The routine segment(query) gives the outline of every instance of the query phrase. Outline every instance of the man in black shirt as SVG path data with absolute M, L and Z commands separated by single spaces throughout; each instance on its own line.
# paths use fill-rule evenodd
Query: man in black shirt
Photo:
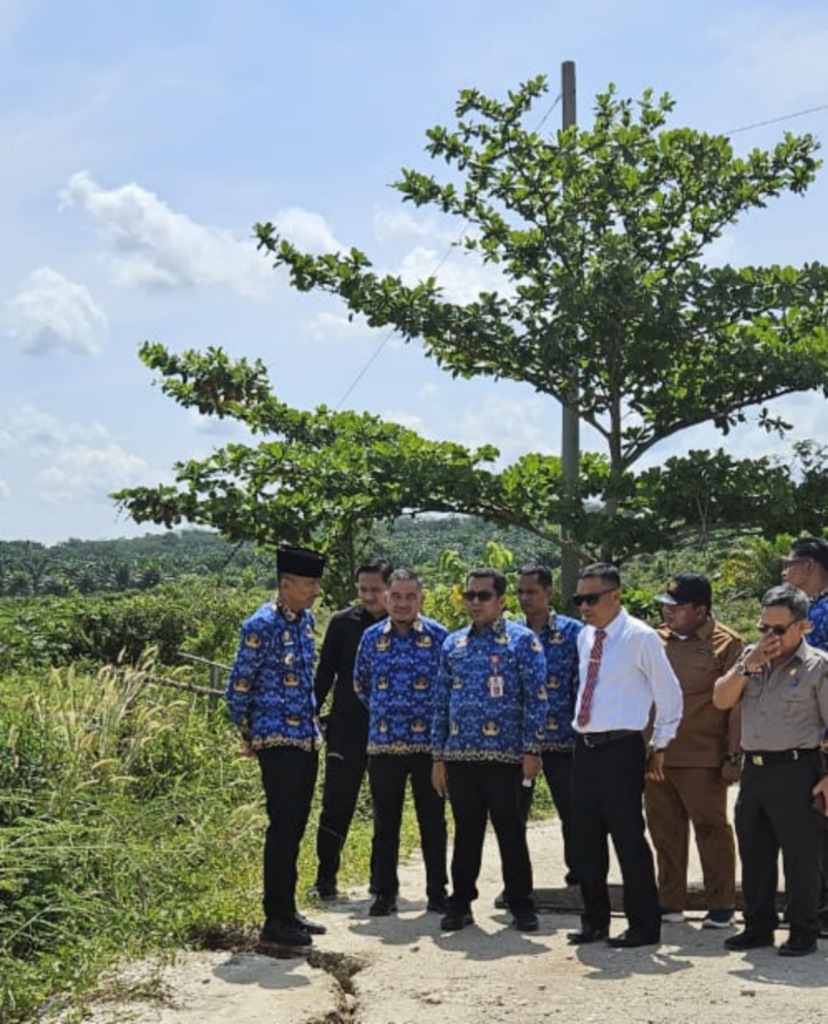
M 310 891 L 321 899 L 331 899 L 337 896 L 337 877 L 342 849 L 345 843 L 367 764 L 368 712 L 354 693 L 353 672 L 357 649 L 364 630 L 386 616 L 385 600 L 390 567 L 386 562 L 379 560 L 359 566 L 356 575 L 358 603 L 334 614 L 328 626 L 321 650 L 314 686 L 317 709 L 321 710 L 331 690 L 333 694 L 326 726 L 326 767 L 317 840 L 318 866 L 315 887 Z

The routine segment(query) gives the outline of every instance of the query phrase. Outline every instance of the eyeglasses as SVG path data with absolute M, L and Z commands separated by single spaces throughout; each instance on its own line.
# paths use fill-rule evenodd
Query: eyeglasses
M 468 602 L 480 601 L 481 602 L 487 602 L 496 596 L 497 596 L 494 590 L 467 590 L 462 593 L 463 599 Z
M 792 557 L 790 558 L 783 558 L 782 563 L 783 569 L 787 569 L 794 565 L 811 562 L 813 559 L 800 557 Z
M 608 588 L 601 591 L 584 594 L 577 594 L 573 596 L 572 600 L 575 605 L 579 607 L 584 604 L 591 605 L 596 605 L 602 596 L 619 588 Z
M 774 634 L 777 637 L 781 637 L 797 622 L 802 620 L 798 619 L 794 619 L 785 626 L 777 625 L 771 625 L 760 622 L 757 627 L 760 633 L 764 635 L 770 633 Z

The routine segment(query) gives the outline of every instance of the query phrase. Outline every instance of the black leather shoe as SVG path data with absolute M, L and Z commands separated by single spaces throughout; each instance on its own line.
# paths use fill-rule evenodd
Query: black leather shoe
M 589 926 L 585 926 L 579 931 L 567 933 L 567 941 L 573 945 L 589 944 L 594 942 L 606 940 L 608 937 L 608 928 L 600 928 Z
M 427 911 L 430 912 L 445 913 L 448 909 L 448 900 L 445 894 L 428 897 L 427 905 Z
M 299 927 L 307 932 L 311 935 L 322 935 L 326 934 L 327 930 L 326 926 L 309 919 L 299 912 L 295 912 L 293 922 Z
M 451 909 L 441 918 L 440 925 L 441 930 L 446 931 L 458 931 L 474 923 L 473 915 L 470 910 L 455 909 Z
M 793 935 L 779 947 L 778 954 L 785 957 L 795 957 L 804 956 L 812 953 L 817 952 L 817 943 L 816 939 L 810 936 Z
M 508 909 L 508 903 L 507 903 L 505 890 L 502 890 L 495 898 L 493 902 L 494 908 L 500 910 Z
M 771 946 L 774 946 L 774 938 L 772 934 L 764 934 L 752 932 L 747 929 L 724 940 L 724 944 L 725 948 L 732 951 L 741 951 Z
M 299 948 L 310 946 L 312 942 L 311 934 L 294 921 L 274 921 L 267 921 L 260 932 L 259 941 L 262 943 Z
M 539 922 L 537 914 L 532 910 L 513 915 L 513 925 L 515 929 L 521 932 L 536 932 L 539 928 Z
M 384 895 L 377 895 L 370 907 L 369 912 L 369 916 L 388 916 L 398 911 L 396 897 Z
M 823 911 L 820 915 L 820 921 L 819 938 L 828 938 L 828 912 Z
M 335 883 L 329 883 L 317 882 L 308 892 L 308 896 L 313 897 L 324 902 L 338 899 L 339 893 Z
M 630 928 L 617 936 L 608 939 L 608 945 L 612 948 L 636 948 L 649 945 L 655 945 L 659 944 L 661 940 L 659 935 L 648 935 L 634 928 Z

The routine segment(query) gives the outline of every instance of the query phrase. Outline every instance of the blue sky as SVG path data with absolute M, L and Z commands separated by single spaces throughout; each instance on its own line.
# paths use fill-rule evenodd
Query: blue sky
M 461 228 L 403 204 L 388 186 L 405 166 L 440 173 L 423 151 L 427 127 L 451 123 L 457 93 L 470 86 L 496 96 L 540 72 L 550 76 L 550 93 L 537 109 L 541 118 L 558 95 L 561 61 L 577 62 L 579 121 L 590 122 L 593 96 L 613 80 L 622 95 L 638 96 L 647 85 L 678 100 L 673 123 L 724 132 L 828 103 L 828 5 L 800 0 L 785 3 L 584 0 L 580 3 L 420 0 L 288 3 L 283 0 L 132 0 L 0 0 L 0 223 L 5 243 L 0 253 L 0 539 L 60 540 L 122 536 L 146 532 L 120 516 L 106 494 L 121 486 L 169 481 L 174 460 L 202 456 L 239 433 L 186 412 L 162 397 L 135 353 L 145 338 L 177 348 L 216 346 L 266 362 L 278 396 L 299 407 L 338 406 L 386 335 L 346 321 L 343 306 L 324 296 L 294 294 L 252 246 L 253 223 L 270 219 L 301 246 L 314 251 L 357 245 L 380 267 L 414 280 L 432 272 Z M 498 445 L 507 462 L 526 450 L 558 451 L 561 415 L 555 404 L 515 384 L 453 381 L 412 346 L 391 339 L 350 394 L 346 406 L 376 412 L 439 438 Z M 712 259 L 736 263 L 828 261 L 828 169 L 803 200 L 787 199 L 751 216 L 718 243 Z M 492 271 L 453 251 L 437 275 L 453 299 L 493 285 Z M 772 145 L 785 130 L 828 134 L 828 109 L 734 135 L 738 149 Z M 811 394 L 779 403 L 800 437 L 824 437 L 828 428 L 825 400 Z M 652 459 L 722 442 L 715 431 L 702 428 L 664 442 Z M 739 456 L 780 450 L 750 424 L 725 440 Z M 560 105 L 545 122 L 552 131 L 560 122 Z

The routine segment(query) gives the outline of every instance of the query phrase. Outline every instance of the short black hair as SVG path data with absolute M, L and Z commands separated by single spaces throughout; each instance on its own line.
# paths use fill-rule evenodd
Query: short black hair
M 519 569 L 518 576 L 532 575 L 536 576 L 540 585 L 547 588 L 553 586 L 551 570 L 548 567 L 537 564 L 528 564 Z
M 810 602 L 808 595 L 800 589 L 789 584 L 781 584 L 770 588 L 764 595 L 761 602 L 762 608 L 773 607 L 787 607 L 795 620 L 803 620 L 808 617 Z
M 477 568 L 468 572 L 466 578 L 466 583 L 473 579 L 480 579 L 491 578 L 493 582 L 493 588 L 497 596 L 501 596 L 505 595 L 507 587 L 507 580 L 505 575 L 497 569 L 491 568 Z
M 790 549 L 796 557 L 810 559 L 818 563 L 824 570 L 828 571 L 828 541 L 822 538 L 812 537 L 806 537 L 793 541 L 790 546 Z
M 599 578 L 603 580 L 614 588 L 621 588 L 621 579 L 618 567 L 610 563 L 599 563 L 588 564 L 579 574 L 579 579 Z
M 354 579 L 358 582 L 360 575 L 365 574 L 376 574 L 380 575 L 384 582 L 387 584 L 392 571 L 392 565 L 385 559 L 378 559 L 361 564 L 356 570 Z
M 420 578 L 416 572 L 408 568 L 401 567 L 391 572 L 387 581 L 389 588 L 397 581 L 407 581 L 414 582 L 417 586 L 418 590 L 422 591 L 422 583 Z

